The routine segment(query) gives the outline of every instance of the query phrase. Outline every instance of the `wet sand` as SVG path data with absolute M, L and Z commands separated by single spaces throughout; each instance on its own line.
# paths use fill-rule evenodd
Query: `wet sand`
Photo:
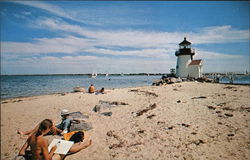
M 138 159 L 147 160 L 157 159 L 161 160 L 184 159 L 234 159 L 241 160 L 250 158 L 250 87 L 246 85 L 234 85 L 188 82 L 181 83 L 163 86 L 149 86 L 109 90 L 106 94 L 97 95 L 85 93 L 69 93 L 20 98 L 1 101 L 1 159 L 6 160 L 13 159 L 25 141 L 28 136 L 21 136 L 16 133 L 16 129 L 26 130 L 31 129 L 42 120 L 46 118 L 52 119 L 59 124 L 61 109 L 66 108 L 73 112 L 80 111 L 84 114 L 89 116 L 88 122 L 92 124 L 93 128 L 90 132 L 92 140 L 92 145 L 85 149 L 75 154 L 66 157 L 66 160 L 80 160 L 84 159 L 93 160 L 107 160 L 111 159 L 124 160 L 129 160 Z M 98 105 L 100 100 L 111 102 L 120 102 L 110 108 L 104 108 L 100 112 L 93 112 L 93 108 Z M 112 112 L 112 116 L 105 116 L 101 114 L 103 112 Z M 48 136 L 49 141 L 53 139 L 53 136 Z M 124 103 L 128 105 L 121 105 Z

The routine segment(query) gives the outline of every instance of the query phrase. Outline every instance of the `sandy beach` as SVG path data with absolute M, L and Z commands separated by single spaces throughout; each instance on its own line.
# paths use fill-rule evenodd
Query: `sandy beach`
M 85 149 L 75 154 L 66 157 L 66 160 L 108 160 L 112 159 L 123 160 L 132 160 L 136 159 L 147 160 L 159 159 L 160 160 L 172 159 L 189 160 L 193 159 L 197 160 L 204 159 L 214 160 L 231 159 L 244 160 L 250 158 L 250 87 L 246 85 L 237 85 L 188 82 L 184 82 L 163 86 L 149 86 L 108 90 L 106 94 L 97 95 L 85 93 L 69 93 L 20 98 L 5 100 L 1 101 L 1 160 L 9 160 L 14 158 L 25 141 L 28 136 L 21 136 L 16 133 L 17 129 L 26 130 L 32 129 L 36 125 L 43 119 L 48 118 L 55 120 L 56 124 L 60 122 L 60 113 L 61 109 L 66 108 L 73 112 L 79 111 L 88 116 L 87 122 L 92 124 L 93 129 L 89 131 L 92 141 L 92 145 Z M 100 100 L 112 102 L 122 102 L 128 105 L 122 105 L 119 103 L 115 107 L 104 109 L 99 113 L 93 112 L 93 108 L 98 105 Z M 105 116 L 101 114 L 103 112 L 112 112 L 112 116 Z M 54 136 L 47 136 L 49 140 L 53 140 Z

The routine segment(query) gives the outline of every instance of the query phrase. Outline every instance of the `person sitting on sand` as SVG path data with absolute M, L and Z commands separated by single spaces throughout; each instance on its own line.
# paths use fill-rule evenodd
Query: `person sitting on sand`
M 54 154 L 55 150 L 56 150 L 56 146 L 54 146 L 52 147 L 50 153 L 48 150 L 48 144 L 47 140 L 43 138 L 43 136 L 49 133 L 53 125 L 53 122 L 49 119 L 44 119 L 39 125 L 39 129 L 31 135 L 29 137 L 19 152 L 18 156 L 28 157 L 27 153 L 26 152 L 29 146 L 30 146 L 31 150 L 32 158 L 30 159 L 35 160 L 59 160 L 66 157 L 63 157 L 57 154 Z M 84 138 L 82 142 L 76 143 L 70 148 L 69 153 L 72 154 L 80 151 L 81 150 L 86 148 L 92 144 L 92 141 L 88 133 L 84 133 Z
M 68 133 L 69 129 L 70 131 L 71 119 L 69 117 L 69 111 L 67 109 L 63 109 L 61 112 L 62 122 L 60 124 L 56 125 L 56 129 L 57 128 L 60 130 L 62 130 L 61 134 L 64 135 L 62 134 Z
M 63 109 L 61 112 L 61 115 L 62 119 L 61 123 L 55 126 L 54 125 L 51 127 L 51 131 L 47 134 L 54 134 L 52 135 L 60 134 L 62 135 L 68 132 L 72 121 L 76 121 L 78 122 L 81 120 L 75 119 L 70 119 L 69 116 L 69 111 L 67 109 Z M 38 130 L 39 126 L 38 124 L 34 129 L 28 131 L 24 131 L 24 132 L 18 130 L 17 133 L 23 135 L 30 135 L 34 133 Z
M 48 142 L 47 140 L 43 138 L 43 136 L 50 132 L 51 129 L 53 125 L 53 122 L 49 119 L 44 119 L 39 125 L 39 127 L 37 131 L 33 133 L 29 137 L 19 152 L 18 156 L 27 156 L 25 153 L 25 152 L 30 145 L 30 149 L 31 147 L 32 160 L 52 160 L 52 158 L 55 159 L 61 159 L 59 155 L 54 155 L 55 149 L 56 151 L 56 146 L 53 146 L 50 152 L 48 150 Z
M 91 84 L 88 90 L 90 94 L 91 93 L 94 93 L 95 92 L 95 88 L 93 84 Z

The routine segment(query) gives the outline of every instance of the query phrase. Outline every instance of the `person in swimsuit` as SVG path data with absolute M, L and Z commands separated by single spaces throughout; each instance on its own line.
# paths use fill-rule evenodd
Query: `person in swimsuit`
M 48 148 L 48 142 L 43 136 L 49 133 L 53 125 L 53 123 L 50 119 L 46 119 L 41 122 L 37 131 L 37 132 L 31 134 L 24 144 L 19 152 L 18 156 L 25 156 L 25 152 L 30 145 L 30 149 L 31 147 L 32 160 L 60 160 L 61 158 L 59 155 L 55 154 L 54 153 L 56 149 L 56 146 L 52 147 L 51 151 L 49 153 Z
M 94 93 L 95 92 L 95 88 L 93 84 L 91 84 L 88 90 L 89 93 Z
M 55 135 L 57 134 L 62 135 L 68 132 L 70 128 L 71 122 L 74 121 L 80 122 L 80 120 L 76 119 L 70 119 L 69 116 L 69 112 L 70 114 L 69 110 L 65 109 L 64 108 L 61 112 L 61 116 L 62 120 L 60 124 L 56 125 L 57 126 L 53 125 L 51 128 L 51 131 L 47 134 L 50 135 Z M 34 129 L 26 131 L 23 131 L 17 130 L 17 133 L 21 135 L 31 135 L 37 131 L 39 127 L 39 125 L 37 125 Z
M 49 119 L 46 119 L 41 122 L 37 131 L 31 135 L 29 137 L 24 144 L 19 152 L 18 156 L 21 157 L 19 156 L 27 157 L 27 153 L 26 152 L 29 146 L 30 146 L 31 150 L 32 158 L 30 159 L 35 160 L 60 160 L 66 156 L 62 156 L 54 153 L 56 149 L 56 146 L 52 147 L 51 151 L 48 151 L 48 141 L 42 137 L 47 134 L 48 134 L 53 126 L 53 122 Z M 69 153 L 70 154 L 72 154 L 80 151 L 81 150 L 86 148 L 92 144 L 92 141 L 88 133 L 84 133 L 84 138 L 82 142 L 76 143 L 70 148 Z

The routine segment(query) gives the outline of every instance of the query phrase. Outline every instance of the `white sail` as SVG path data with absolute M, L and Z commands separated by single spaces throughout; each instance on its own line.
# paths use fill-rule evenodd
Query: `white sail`
M 92 73 L 91 79 L 92 78 L 96 78 L 97 77 L 97 73 Z

